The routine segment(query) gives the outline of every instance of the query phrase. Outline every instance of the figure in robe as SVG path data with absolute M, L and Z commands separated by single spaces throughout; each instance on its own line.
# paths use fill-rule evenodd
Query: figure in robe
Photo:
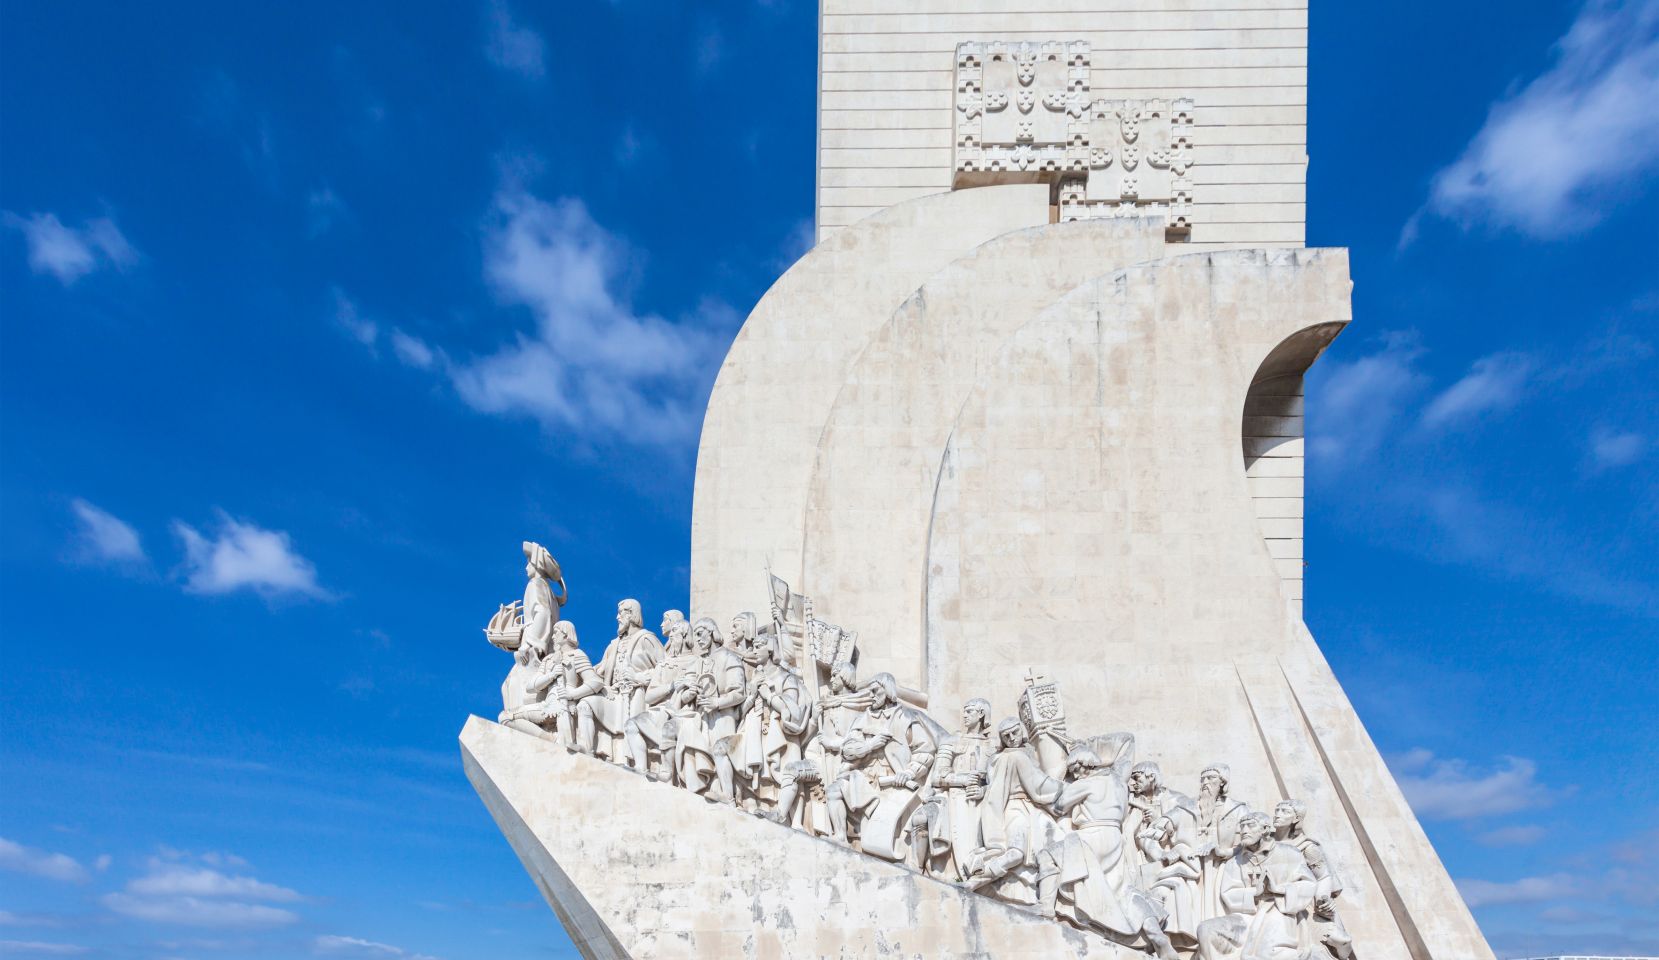
M 604 696 L 585 698 L 577 712 L 578 739 L 582 752 L 608 757 L 620 757 L 616 740 L 624 735 L 627 721 L 645 710 L 645 692 L 653 670 L 665 652 L 656 636 L 644 629 L 642 612 L 638 600 L 626 599 L 618 603 L 616 616 L 618 631 L 596 668 L 605 688 Z
M 989 764 L 985 794 L 978 807 L 981 846 L 968 856 L 966 886 L 1005 901 L 1029 905 L 1037 902 L 1037 851 L 1058 839 L 1059 826 L 1047 808 L 1059 794 L 1061 782 L 1044 773 L 1036 751 L 1030 746 L 1028 732 L 1019 719 L 1005 718 L 997 727 L 999 749 Z
M 1164 910 L 1142 889 L 1122 830 L 1130 796 L 1121 769 L 1107 763 L 1090 746 L 1074 746 L 1067 755 L 1068 780 L 1051 804 L 1057 815 L 1070 817 L 1071 830 L 1039 852 L 1039 911 L 1048 917 L 1060 916 L 1082 929 L 1099 931 L 1114 941 L 1132 946 L 1149 945 L 1162 960 L 1175 960 L 1177 955 L 1163 929 Z
M 918 870 L 957 883 L 967 878 L 966 864 L 970 855 L 980 847 L 978 804 L 984 796 L 994 750 L 989 731 L 990 702 L 982 698 L 971 699 L 962 707 L 962 731 L 943 742 L 935 760 L 931 780 L 934 792 L 911 818 L 911 850 Z
M 1322 845 L 1306 834 L 1304 829 L 1308 806 L 1298 799 L 1285 799 L 1275 807 L 1273 818 L 1274 833 L 1279 843 L 1295 847 L 1302 855 L 1317 884 L 1311 917 L 1314 941 L 1324 946 L 1334 960 L 1349 960 L 1352 956 L 1352 938 L 1337 915 L 1335 904 L 1343 889 L 1340 878 L 1332 866 Z
M 841 748 L 852 722 L 869 704 L 871 697 L 857 687 L 855 666 L 849 662 L 837 662 L 830 668 L 826 691 L 810 704 L 809 726 L 811 731 L 801 761 L 785 765 L 777 803 L 767 816 L 777 822 L 794 825 L 816 836 L 828 836 L 832 829 L 828 812 L 826 787 L 839 777 L 842 770 Z
M 692 642 L 697 661 L 694 671 L 676 681 L 673 703 L 680 709 L 690 708 L 693 712 L 688 722 L 679 724 L 677 746 L 680 757 L 681 783 L 693 792 L 728 803 L 735 802 L 735 777 L 729 752 L 731 739 L 736 732 L 746 692 L 746 668 L 742 659 L 722 644 L 718 626 L 712 618 L 702 617 L 692 625 Z
M 752 638 L 753 663 L 738 731 L 731 742 L 729 752 L 739 784 L 753 810 L 770 809 L 776 805 L 782 783 L 789 775 L 785 767 L 801 760 L 809 722 L 808 703 L 800 676 L 781 662 L 777 635 L 768 633 Z
M 916 709 L 900 701 L 897 680 L 889 673 L 880 673 L 863 685 L 871 703 L 850 725 L 841 747 L 842 771 L 826 790 L 833 839 L 850 844 L 853 828 L 857 826 L 861 851 L 892 860 L 903 859 L 898 843 L 926 783 L 926 777 L 938 748 L 938 739 L 931 724 Z
M 1132 859 L 1138 863 L 1141 883 L 1166 911 L 1165 933 L 1179 946 L 1195 943 L 1197 925 L 1204 917 L 1200 915 L 1200 883 L 1202 872 L 1197 852 L 1197 814 L 1193 800 L 1164 786 L 1160 766 L 1151 760 L 1135 764 L 1129 777 L 1130 811 L 1123 829 L 1132 849 Z
M 1205 919 L 1226 913 L 1220 897 L 1220 877 L 1223 867 L 1230 861 L 1237 849 L 1238 819 L 1248 810 L 1245 804 L 1229 797 L 1230 768 L 1225 763 L 1212 763 L 1200 773 L 1200 791 L 1195 806 L 1197 818 L 1196 837 L 1201 868 L 1199 913 Z
M 675 748 L 680 725 L 695 715 L 694 706 L 675 702 L 673 696 L 677 682 L 694 672 L 698 661 L 690 642 L 690 625 L 679 610 L 670 610 L 665 614 L 661 631 L 667 642 L 664 658 L 654 669 L 645 689 L 645 710 L 629 720 L 625 726 L 625 735 L 632 767 L 644 772 L 649 779 L 679 782 Z M 660 767 L 653 767 L 649 761 L 653 752 L 662 760 Z
M 1195 960 L 1311 960 L 1314 945 L 1311 916 L 1318 885 L 1301 852 L 1291 845 L 1277 842 L 1268 815 L 1247 811 L 1238 818 L 1238 851 L 1218 871 L 1218 889 L 1225 914 L 1200 923 Z
M 512 726 L 512 713 L 545 700 L 550 684 L 537 682 L 543 659 L 556 647 L 552 636 L 553 628 L 560 618 L 560 609 L 568 597 L 559 566 L 543 546 L 526 540 L 522 545 L 526 563 L 526 585 L 522 601 L 502 606 L 484 631 L 493 645 L 514 654 L 514 664 L 502 686 L 503 709 L 499 723 Z M 527 721 L 518 728 L 539 734 L 547 732 L 537 724 Z M 560 590 L 555 594 L 551 585 L 556 582 Z

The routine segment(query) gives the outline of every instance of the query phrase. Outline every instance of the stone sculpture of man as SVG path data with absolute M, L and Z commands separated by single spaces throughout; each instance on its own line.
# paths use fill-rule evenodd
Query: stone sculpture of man
M 1037 898 L 1036 851 L 1058 838 L 1058 825 L 1045 809 L 1058 795 L 1062 784 L 1044 773 L 1025 726 L 1012 716 L 1000 722 L 997 729 L 999 748 L 989 767 L 985 795 L 979 805 L 981 847 L 969 855 L 967 885 L 995 897 L 1015 903 L 1034 904 Z
M 1218 884 L 1224 915 L 1206 920 L 1199 927 L 1195 960 L 1309 960 L 1312 952 L 1311 912 L 1318 885 L 1303 856 L 1293 845 L 1277 843 L 1268 814 L 1250 811 L 1239 816 L 1237 826 L 1238 852 L 1221 866 Z
M 698 618 L 692 626 L 693 653 L 698 657 L 694 669 L 676 682 L 675 703 L 694 710 L 693 716 L 679 727 L 678 749 L 681 755 L 681 783 L 694 792 L 729 802 L 735 801 L 735 779 L 729 754 L 729 740 L 736 733 L 742 705 L 746 695 L 746 668 L 741 658 L 723 645 L 717 624 L 709 617 Z
M 962 731 L 942 744 L 933 768 L 932 783 L 935 792 L 913 815 L 910 826 L 912 833 L 911 847 L 918 869 L 954 882 L 966 879 L 966 863 L 971 853 L 980 847 L 978 804 L 984 796 L 990 762 L 994 752 L 989 731 L 990 702 L 982 698 L 974 698 L 965 703 L 962 712 Z
M 1230 768 L 1225 763 L 1213 763 L 1201 770 L 1199 795 L 1196 802 L 1196 838 L 1201 868 L 1200 891 L 1200 913 L 1205 918 L 1220 916 L 1225 912 L 1220 899 L 1219 880 L 1223 866 L 1230 861 L 1236 851 L 1239 819 L 1247 810 L 1245 804 L 1229 797 Z
M 775 806 L 781 784 L 793 775 L 786 773 L 787 766 L 802 760 L 803 741 L 808 729 L 808 702 L 800 676 L 781 662 L 777 635 L 765 634 L 752 638 L 753 672 L 747 685 L 741 723 L 728 752 L 745 790 L 759 809 Z
M 1141 888 L 1127 853 L 1122 826 L 1129 799 L 1128 788 L 1118 769 L 1109 764 L 1087 745 L 1074 746 L 1067 755 L 1068 781 L 1051 804 L 1057 815 L 1070 817 L 1072 830 L 1039 851 L 1039 910 L 1047 917 L 1061 916 L 1083 929 L 1095 929 L 1117 942 L 1137 946 L 1143 940 L 1163 960 L 1174 960 L 1176 954 L 1162 927 L 1162 909 Z
M 1123 828 L 1131 847 L 1133 859 L 1140 864 L 1140 882 L 1166 910 L 1165 933 L 1178 943 L 1189 943 L 1195 939 L 1197 924 L 1204 918 L 1199 914 L 1201 869 L 1196 850 L 1197 817 L 1193 800 L 1164 786 L 1160 766 L 1151 760 L 1135 764 L 1129 776 L 1130 811 Z
M 645 710 L 629 719 L 625 726 L 625 736 L 631 765 L 651 779 L 679 780 L 675 746 L 680 726 L 695 714 L 694 705 L 676 704 L 673 698 L 676 684 L 694 671 L 698 660 L 690 645 L 690 625 L 679 610 L 669 610 L 664 616 L 662 630 L 666 643 L 665 657 L 654 669 L 645 689 Z M 660 775 L 649 765 L 649 756 L 653 751 L 662 757 L 668 771 Z
M 524 625 L 523 639 L 537 644 L 543 655 L 553 648 L 552 625 L 560 620 L 560 608 L 569 600 L 559 565 L 542 545 L 525 540 L 522 545 L 526 561 L 526 574 L 527 580 L 522 606 Z M 555 583 L 559 587 L 556 594 L 552 588 Z
M 604 698 L 604 685 L 586 653 L 580 649 L 577 635 L 573 625 L 568 621 L 561 621 L 554 626 L 554 641 L 556 645 L 558 669 L 562 672 L 563 695 L 560 704 L 560 714 L 555 720 L 555 724 L 562 732 L 562 738 L 567 749 L 574 751 L 581 747 L 576 720 L 582 703 L 595 698 Z
M 547 728 L 555 725 L 563 706 L 563 671 L 557 654 L 549 655 L 539 641 L 520 642 L 514 653 L 514 665 L 502 687 L 504 708 L 498 716 L 498 722 L 505 726 L 548 739 L 557 739 Z M 549 642 L 556 638 L 550 633 Z
M 1336 960 L 1348 960 L 1352 955 L 1352 939 L 1336 913 L 1335 902 L 1342 892 L 1342 882 L 1333 869 L 1321 844 L 1307 835 L 1304 828 L 1307 811 L 1306 803 L 1296 799 L 1286 799 L 1276 806 L 1273 815 L 1273 825 L 1275 836 L 1279 843 L 1293 847 L 1301 853 L 1317 884 L 1311 915 L 1311 922 L 1315 941 L 1322 944 Z
M 654 634 L 644 629 L 642 612 L 638 600 L 626 599 L 618 602 L 616 618 L 618 629 L 596 669 L 605 687 L 605 696 L 586 698 L 577 708 L 578 741 L 583 752 L 610 757 L 617 756 L 614 740 L 624 734 L 627 721 L 645 710 L 645 693 L 652 671 L 663 657 L 663 647 Z
M 884 815 L 915 803 L 938 748 L 933 732 L 912 707 L 899 702 L 898 684 L 892 674 L 880 673 L 862 686 L 870 696 L 870 705 L 852 722 L 841 748 L 844 770 L 827 788 L 827 802 L 834 840 L 850 844 L 850 827 L 860 827 L 862 849 L 892 859 L 898 832 L 905 827 L 912 809 L 905 809 L 901 819 Z M 883 804 L 894 804 L 891 812 L 877 809 Z M 876 827 L 877 814 L 882 814 L 883 825 Z M 893 835 L 882 835 L 890 828 Z
M 786 768 L 786 776 L 780 787 L 777 803 L 768 816 L 776 822 L 791 824 L 798 820 L 800 828 L 815 835 L 828 835 L 831 829 L 826 802 L 825 787 L 839 777 L 842 768 L 841 748 L 850 725 L 868 704 L 868 697 L 857 688 L 854 664 L 839 661 L 830 668 L 826 690 L 810 706 L 809 724 L 813 731 L 805 746 L 802 761 Z

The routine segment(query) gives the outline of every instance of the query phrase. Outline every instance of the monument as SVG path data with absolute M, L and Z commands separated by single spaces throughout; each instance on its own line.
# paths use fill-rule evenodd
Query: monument
M 1351 318 L 1346 251 L 1304 248 L 1307 8 L 1301 0 L 909 0 L 822 0 L 816 244 L 759 301 L 730 349 L 709 401 L 697 461 L 689 612 L 668 611 L 658 637 L 636 602 L 618 597 L 617 634 L 596 666 L 558 615 L 566 595 L 557 562 L 530 542 L 523 602 L 500 607 L 485 633 L 514 656 L 497 724 L 474 716 L 460 735 L 468 775 L 584 957 L 1170 957 L 1256 960 L 1490 958 L 1492 954 L 1302 620 L 1303 374 Z

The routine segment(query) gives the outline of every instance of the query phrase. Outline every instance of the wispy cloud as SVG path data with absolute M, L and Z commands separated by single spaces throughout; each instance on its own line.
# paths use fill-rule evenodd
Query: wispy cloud
M 334 321 L 351 337 L 372 351 L 376 346 L 379 335 L 379 326 L 374 321 L 362 316 L 356 303 L 338 287 L 332 287 L 331 291 Z
M 1592 466 L 1599 471 L 1632 465 L 1642 459 L 1649 447 L 1649 440 L 1639 433 L 1605 427 L 1598 427 L 1593 430 L 1589 439 L 1589 450 Z
M 1308 405 L 1308 443 L 1312 457 L 1338 470 L 1368 458 L 1398 430 L 1397 423 L 1407 406 L 1426 390 L 1430 379 L 1415 368 L 1415 362 L 1424 352 L 1417 335 L 1407 330 L 1382 334 L 1379 350 L 1351 361 L 1328 361 L 1314 370 L 1316 402 Z
M 6 838 L 0 838 L 0 870 L 27 874 L 53 880 L 78 883 L 87 880 L 89 875 L 86 869 L 79 861 L 65 854 L 46 851 L 22 845 Z
M 1546 238 L 1578 232 L 1596 223 L 1610 206 L 1604 200 L 1659 168 L 1659 90 L 1659 0 L 1593 0 L 1584 6 L 1567 33 L 1557 41 L 1550 68 L 1492 107 L 1484 124 L 1458 159 L 1435 176 L 1427 210 L 1466 224 L 1485 222 Z
M 292 904 L 304 899 L 298 892 L 242 874 L 230 875 L 201 862 L 181 862 L 177 851 L 149 860 L 147 873 L 128 882 L 123 890 L 104 895 L 100 900 L 106 908 L 122 916 L 167 925 L 233 929 L 257 929 L 291 924 L 300 918 L 295 912 L 272 903 Z
M 309 236 L 316 238 L 326 233 L 336 225 L 350 216 L 349 209 L 342 199 L 329 187 L 325 186 L 310 191 L 306 198 L 307 230 Z
M 56 942 L 13 940 L 0 940 L 0 954 L 28 954 L 44 956 L 76 956 L 90 953 L 90 948 L 82 945 Z
M 1398 784 L 1417 815 L 1425 819 L 1461 820 L 1500 815 L 1548 805 L 1564 792 L 1551 789 L 1536 781 L 1537 764 L 1526 758 L 1504 757 L 1496 770 L 1478 771 L 1461 759 L 1438 758 L 1429 750 L 1417 749 L 1390 760 Z
M 1476 420 L 1485 415 L 1504 411 L 1516 405 L 1522 397 L 1524 389 L 1537 367 L 1536 361 L 1528 355 L 1511 352 L 1491 355 L 1476 360 L 1467 374 L 1432 400 L 1423 410 L 1422 423 L 1430 429 L 1447 428 Z
M 8 211 L 3 216 L 5 225 L 21 232 L 25 238 L 28 265 L 33 273 L 51 275 L 66 287 L 98 269 L 108 267 L 124 270 L 137 262 L 139 256 L 113 221 L 107 218 L 96 218 L 85 221 L 80 228 L 67 227 L 54 213 L 36 213 L 26 219 Z
M 355 937 L 335 935 L 323 935 L 315 938 L 312 944 L 314 952 L 325 955 L 364 958 L 383 958 L 387 960 L 439 960 L 431 955 L 412 952 L 393 945 Z
M 1572 895 L 1579 890 L 1577 879 L 1567 873 L 1545 876 L 1537 876 L 1502 882 L 1474 879 L 1460 879 L 1455 882 L 1469 907 L 1476 908 L 1506 904 L 1546 901 Z
M 519 23 L 504 0 L 494 0 L 486 6 L 487 33 L 486 54 L 490 61 L 498 67 L 530 79 L 540 79 L 545 76 L 546 45 L 542 36 L 534 30 Z
M 330 599 L 332 595 L 318 583 L 315 566 L 294 549 L 287 532 L 270 530 L 234 518 L 220 510 L 217 531 L 209 537 L 190 525 L 175 519 L 173 528 L 186 550 L 183 568 L 186 589 L 191 592 L 214 595 L 250 590 L 264 597 L 297 596 Z
M 1496 847 L 1525 846 L 1537 843 L 1548 834 L 1544 827 L 1537 825 L 1515 825 L 1490 830 L 1479 834 L 1476 838 L 1482 845 Z
M 147 558 L 139 535 L 133 527 L 119 518 L 83 499 L 75 498 L 70 505 L 76 520 L 73 550 L 76 558 L 85 562 L 132 566 L 146 564 Z
M 433 349 L 424 341 L 399 329 L 393 329 L 388 338 L 394 354 L 404 365 L 420 369 L 429 369 L 433 367 L 438 358 Z
M 448 366 L 460 398 L 480 412 L 531 416 L 551 431 L 617 445 L 674 445 L 696 433 L 704 392 L 712 380 L 728 331 L 736 326 L 735 314 L 722 304 L 706 302 L 690 316 L 675 322 L 634 308 L 624 290 L 626 271 L 635 257 L 626 244 L 594 221 L 581 201 L 569 197 L 548 202 L 511 186 L 498 195 L 487 232 L 485 256 L 486 277 L 504 304 L 527 307 L 536 321 L 534 329 L 493 354 Z

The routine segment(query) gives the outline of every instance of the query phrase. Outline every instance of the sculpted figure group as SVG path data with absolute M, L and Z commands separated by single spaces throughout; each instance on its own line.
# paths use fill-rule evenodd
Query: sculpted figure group
M 739 613 L 725 634 L 714 620 L 667 611 L 658 636 L 645 629 L 640 604 L 631 598 L 617 603 L 617 631 L 596 667 L 579 647 L 573 625 L 558 618 L 566 596 L 558 566 L 541 546 L 525 543 L 527 585 L 523 602 L 502 606 L 485 630 L 491 642 L 515 655 L 503 692 L 501 723 L 749 812 L 1043 914 L 1157 956 L 1217 960 L 1345 960 L 1354 954 L 1336 908 L 1343 887 L 1320 844 L 1305 831 L 1306 804 L 1286 798 L 1266 814 L 1233 797 L 1225 763 L 1203 769 L 1196 798 L 1169 789 L 1156 762 L 1135 760 L 1135 737 L 1126 732 L 1076 738 L 1067 731 L 1058 685 L 1028 674 L 1015 716 L 991 725 L 992 703 L 976 697 L 963 706 L 957 731 L 948 731 L 926 711 L 926 698 L 885 672 L 861 679 L 848 652 L 850 634 L 820 622 L 790 624 L 791 602 L 774 600 L 772 620 Z

